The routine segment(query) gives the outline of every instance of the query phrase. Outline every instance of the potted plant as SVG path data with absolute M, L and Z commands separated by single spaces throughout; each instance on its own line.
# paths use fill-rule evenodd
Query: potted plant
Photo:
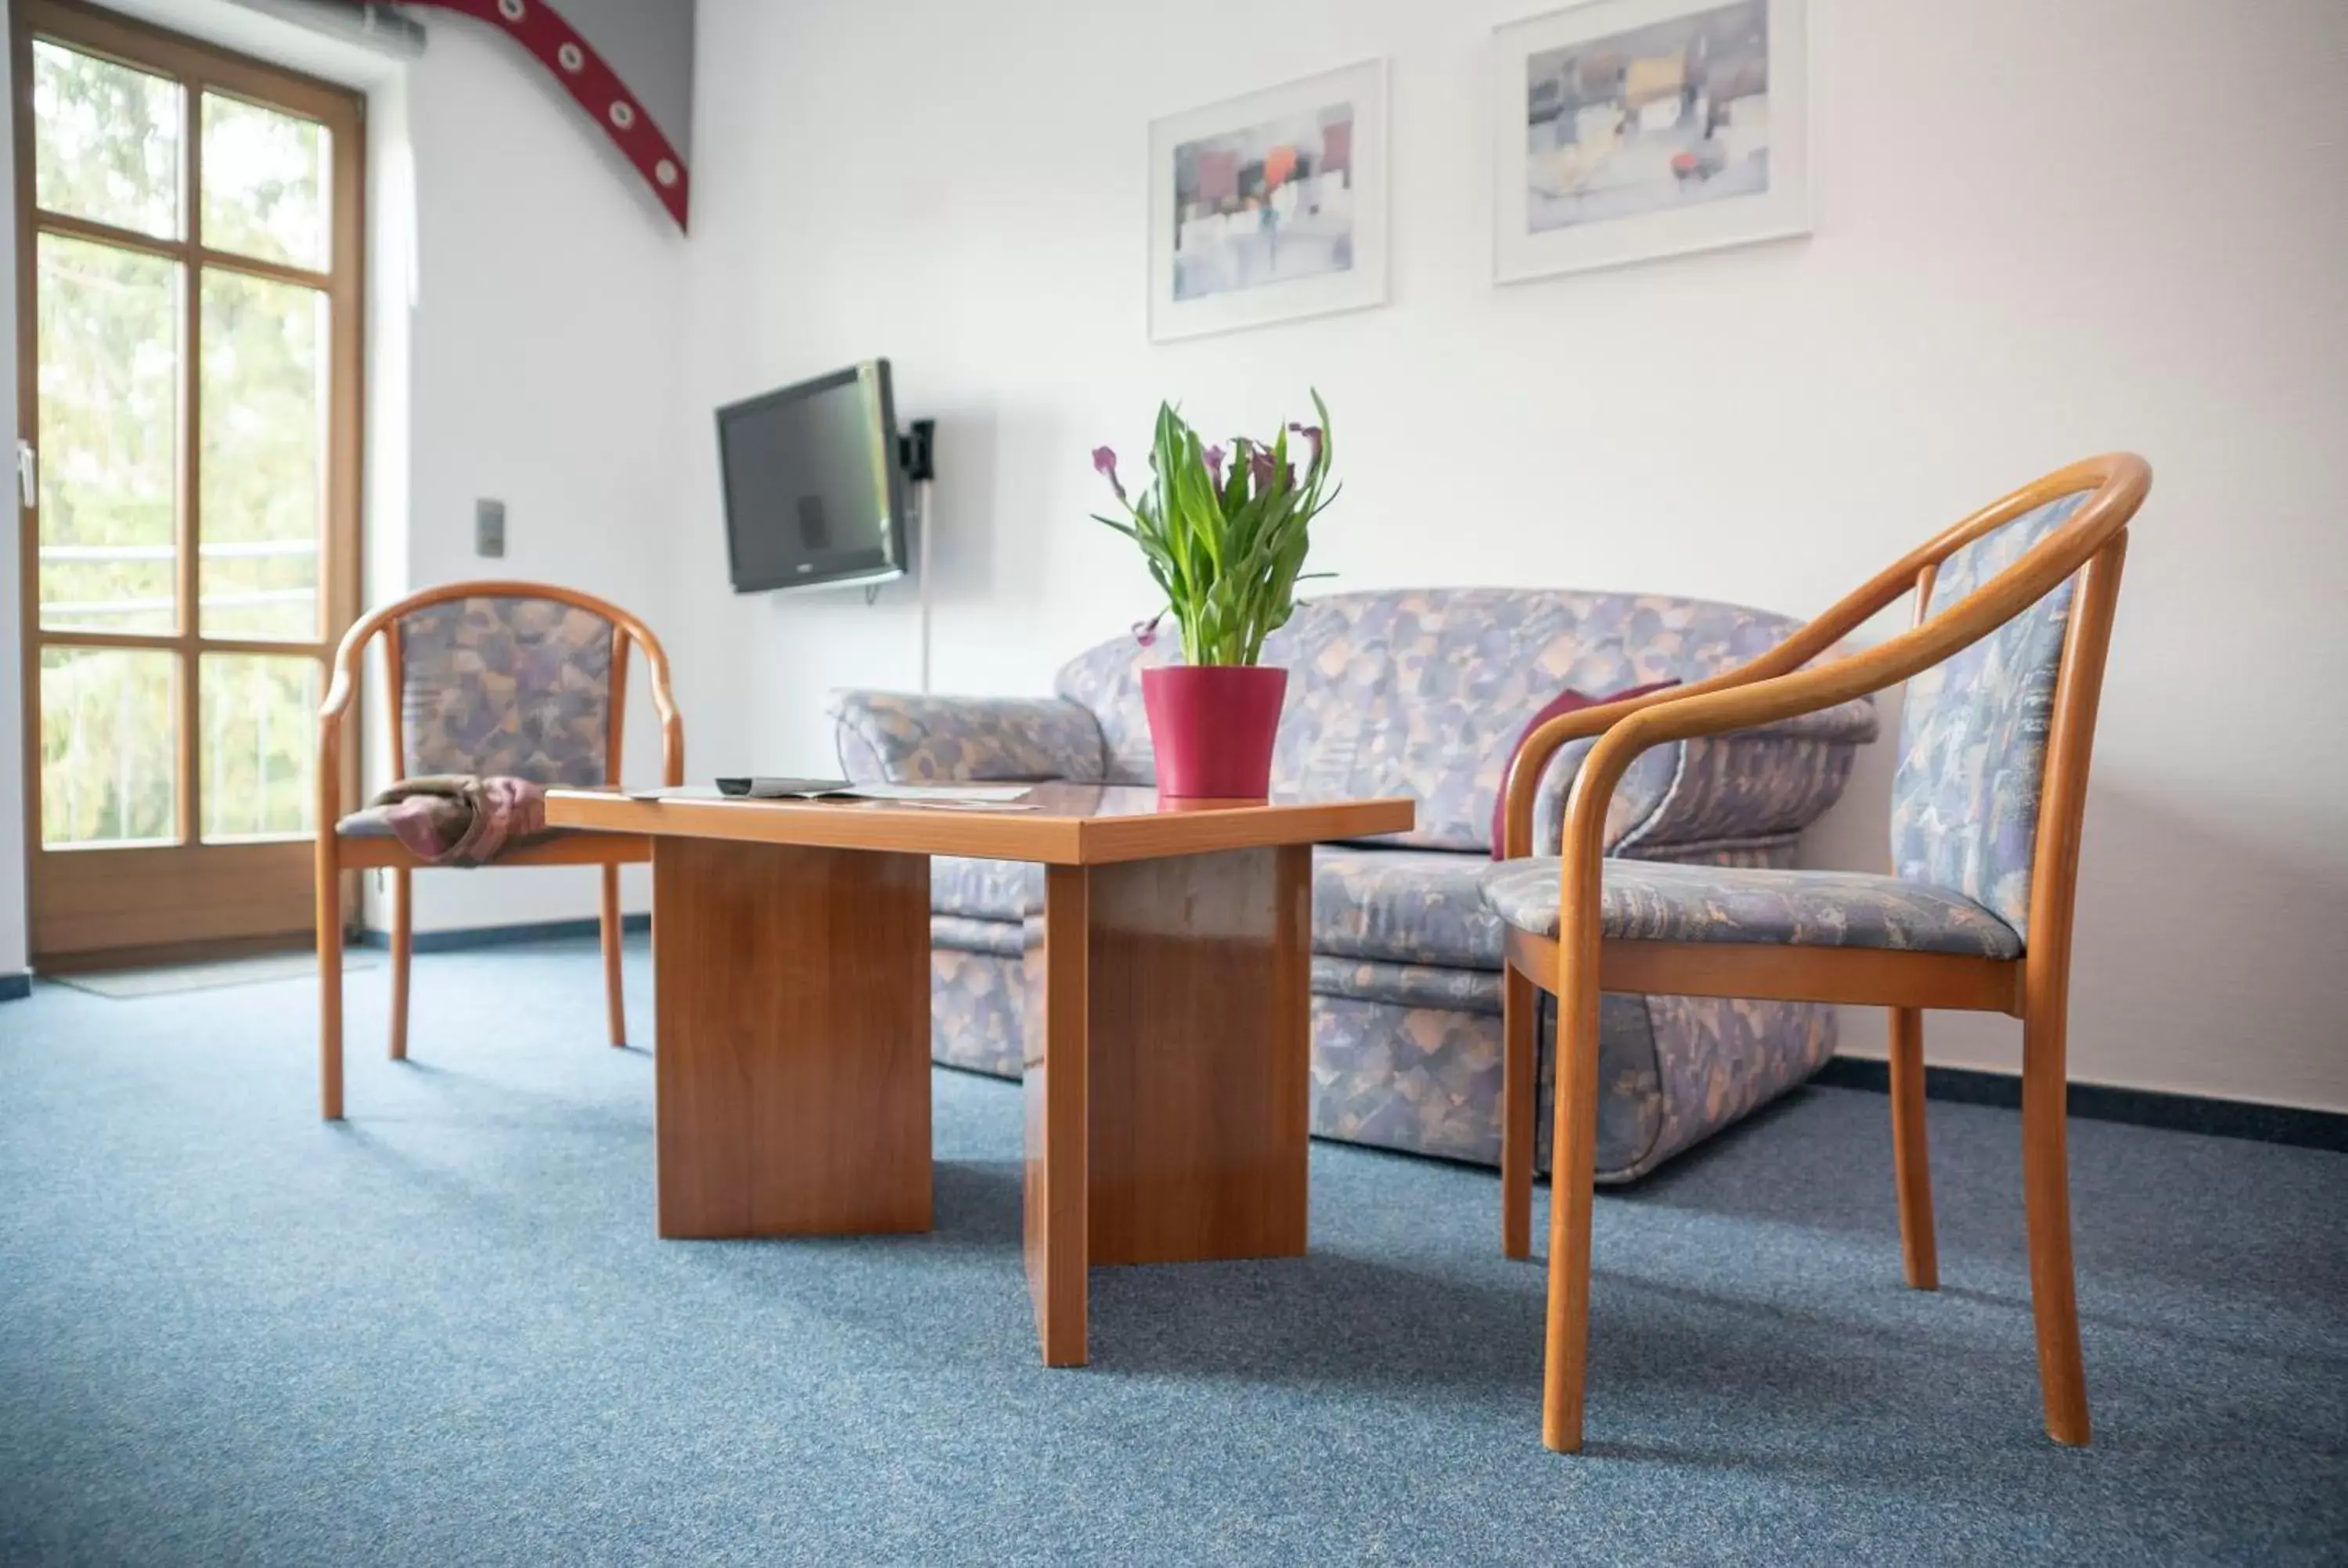
M 1258 665 L 1266 636 L 1290 620 L 1309 547 L 1309 524 L 1338 494 L 1327 485 L 1333 450 L 1325 404 L 1313 393 L 1318 425 L 1288 425 L 1272 442 L 1235 437 L 1230 448 L 1207 445 L 1169 404 L 1159 406 L 1150 462 L 1152 481 L 1138 498 L 1128 497 L 1117 476 L 1115 451 L 1104 446 L 1093 453 L 1095 467 L 1110 484 L 1127 518 L 1095 517 L 1138 544 L 1168 603 L 1140 631 L 1145 642 L 1169 612 L 1179 627 L 1183 664 L 1143 671 L 1143 691 L 1161 794 L 1180 798 L 1262 798 L 1268 792 L 1272 757 L 1286 682 L 1286 671 Z M 1291 456 L 1290 434 L 1301 437 L 1308 452 L 1301 475 Z

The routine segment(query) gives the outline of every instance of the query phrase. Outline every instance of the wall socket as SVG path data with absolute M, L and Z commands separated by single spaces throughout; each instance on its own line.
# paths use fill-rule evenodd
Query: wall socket
M 502 558 L 505 553 L 506 529 L 506 507 L 500 499 L 482 498 L 476 501 L 475 533 L 477 556 L 484 558 Z

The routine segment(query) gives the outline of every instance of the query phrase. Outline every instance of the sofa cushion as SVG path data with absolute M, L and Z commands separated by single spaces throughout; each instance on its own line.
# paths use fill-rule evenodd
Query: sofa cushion
M 1313 950 L 1318 955 L 1401 964 L 1498 971 L 1502 962 L 1502 927 L 1481 897 L 1481 878 L 1491 864 L 1480 856 L 1457 852 L 1327 845 L 1315 852 L 1313 883 Z
M 1113 784 L 1147 784 L 1155 783 L 1154 759 L 1141 690 L 1141 671 L 1180 661 L 1179 638 L 1169 629 L 1144 645 L 1129 633 L 1093 647 L 1068 662 L 1057 673 L 1054 688 L 1059 698 L 1080 704 L 1093 714 L 1100 733 L 1102 782 Z
M 1267 644 L 1264 660 L 1292 667 L 1292 688 L 1274 759 L 1275 787 L 1307 794 L 1365 795 L 1407 794 L 1419 803 L 1416 827 L 1395 842 L 1447 849 L 1488 851 L 1493 803 L 1513 743 L 1534 714 L 1562 688 L 1601 693 L 1670 679 L 1694 681 L 1757 656 L 1795 629 L 1787 618 L 1732 606 L 1676 598 L 1460 588 L 1339 595 L 1307 603 Z M 1671 756 L 1664 753 L 1618 793 L 1656 805 L 1669 784 Z
M 1045 869 L 1038 864 L 955 856 L 934 856 L 931 864 L 931 902 L 932 914 L 1014 923 L 1042 912 Z
M 1594 696 L 1571 688 L 1559 693 L 1533 714 L 1510 748 L 1494 797 L 1488 838 L 1492 856 L 1498 859 L 1504 855 L 1508 781 L 1534 733 L 1551 720 L 1594 707 L 1635 699 L 1682 685 L 1675 678 Z M 1531 846 L 1519 845 L 1520 855 Z
M 1027 949 L 1042 946 L 1043 937 L 1041 917 L 1020 921 L 997 920 L 953 915 L 932 915 L 931 924 L 932 948 L 1014 958 L 1022 958 Z
M 1450 852 L 1327 845 L 1315 851 L 1313 887 L 1313 951 L 1344 958 L 1497 971 L 1501 965 L 1501 925 L 1482 899 L 1480 877 L 1490 863 L 1477 856 Z M 940 856 L 931 861 L 932 913 L 942 920 L 997 922 L 1012 928 L 1042 914 L 1044 868 L 1026 863 Z M 1013 938 L 1008 929 L 998 938 L 1006 951 Z
M 1499 971 L 1351 959 L 1323 955 L 1312 958 L 1311 990 L 1315 997 L 1337 997 L 1415 1009 L 1436 1009 L 1499 1017 L 1502 1008 L 1502 977 Z
M 1885 948 L 2013 958 L 2023 951 L 2020 936 L 1998 916 L 1960 894 L 1883 875 L 1829 870 L 1763 869 L 1611 859 L 1604 864 L 1601 910 L 1607 938 L 1664 941 L 1746 943 Z M 1509 861 L 1491 869 L 1483 886 L 1491 908 L 1509 924 L 1534 935 L 1554 938 L 1560 928 L 1561 862 L 1551 856 Z
M 1066 700 L 941 696 L 839 689 L 829 693 L 826 707 L 834 723 L 836 748 L 843 774 L 855 782 L 1034 781 L 1051 779 L 1099 782 L 1103 743 L 1097 723 L 1086 707 Z

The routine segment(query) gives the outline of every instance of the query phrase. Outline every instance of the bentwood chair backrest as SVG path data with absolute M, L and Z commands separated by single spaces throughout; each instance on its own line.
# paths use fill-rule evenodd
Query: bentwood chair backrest
M 2125 548 L 2125 531 L 2149 482 L 2141 460 L 2122 456 L 2077 465 L 2001 500 L 1926 546 L 1917 570 L 1919 633 L 1985 619 L 1986 600 L 2004 600 L 2023 606 L 1907 682 L 1890 815 L 1891 859 L 1898 876 L 1961 892 L 1999 915 L 2027 940 L 2046 846 L 2075 841 L 2110 618 L 2108 605 Z M 2102 589 L 2084 615 L 2082 589 L 2092 581 Z
M 2025 937 L 2040 797 L 2044 781 L 2053 705 L 2075 594 L 2075 578 L 2065 578 L 2042 599 L 1977 641 L 1907 682 L 1890 823 L 1893 867 L 1900 876 L 1958 891 L 1995 912 Z M 2081 491 L 2039 507 L 1952 553 L 1919 600 L 1927 619 L 1956 603 L 2075 516 L 2094 492 Z
M 510 581 L 452 583 L 419 592 L 372 612 L 346 634 L 336 661 L 336 685 L 355 688 L 366 644 L 381 635 L 389 684 L 392 751 L 403 777 L 457 773 L 514 776 L 548 785 L 588 786 L 620 783 L 628 654 L 632 645 L 641 650 L 664 725 L 664 753 L 678 750 L 666 658 L 656 638 L 633 614 L 591 595 L 552 585 Z M 673 757 L 664 754 L 664 774 L 675 771 Z
M 516 776 L 546 785 L 590 785 L 617 782 L 618 748 L 613 743 L 614 644 L 623 636 L 613 619 L 582 604 L 549 597 L 478 594 L 420 605 L 395 621 L 402 770 L 406 776 L 458 773 Z

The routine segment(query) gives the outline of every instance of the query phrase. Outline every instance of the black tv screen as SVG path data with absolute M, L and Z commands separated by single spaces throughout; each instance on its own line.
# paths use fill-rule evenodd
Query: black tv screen
M 901 466 L 889 364 L 882 358 L 721 408 L 716 415 L 731 577 L 736 591 L 744 593 L 852 581 L 875 582 L 902 576 L 906 566 L 904 478 Z

